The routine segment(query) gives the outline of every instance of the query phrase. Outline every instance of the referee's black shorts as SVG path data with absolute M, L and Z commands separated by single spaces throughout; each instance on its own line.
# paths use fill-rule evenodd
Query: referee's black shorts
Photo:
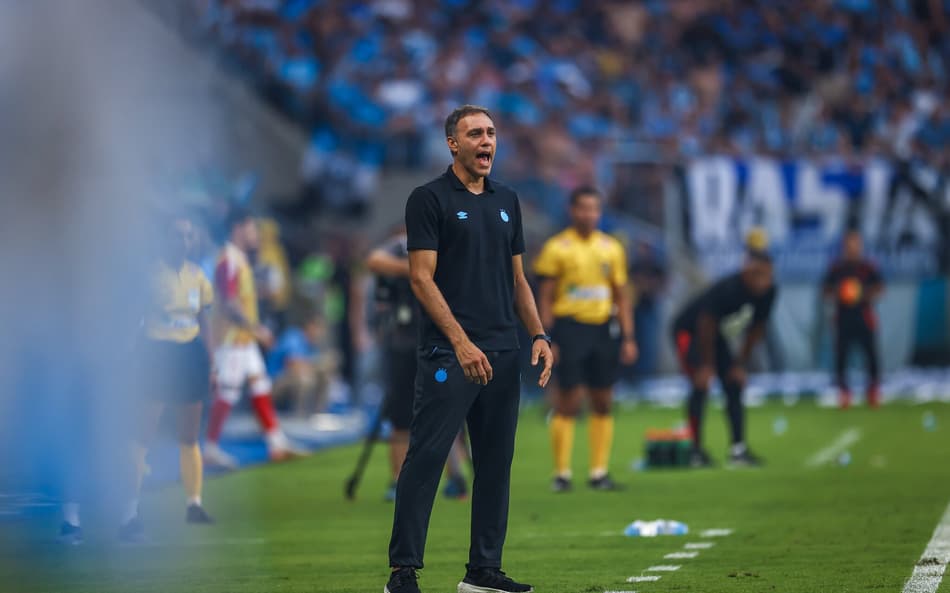
M 410 348 L 388 348 L 385 352 L 385 358 L 384 362 L 386 377 L 385 401 L 383 411 L 383 416 L 388 419 L 396 430 L 409 430 L 412 419 L 418 351 L 415 347 Z
M 554 371 L 560 387 L 568 389 L 580 385 L 595 388 L 609 388 L 616 382 L 619 366 L 619 337 L 611 334 L 610 322 L 595 325 L 583 323 L 567 317 L 556 318 L 551 337 L 559 350 L 559 357 Z
M 137 358 L 140 371 L 139 376 L 143 382 L 142 390 L 148 398 L 168 403 L 191 403 L 203 401 L 208 397 L 210 389 L 210 371 L 211 367 L 207 351 L 199 338 L 185 343 L 145 338 L 141 341 Z

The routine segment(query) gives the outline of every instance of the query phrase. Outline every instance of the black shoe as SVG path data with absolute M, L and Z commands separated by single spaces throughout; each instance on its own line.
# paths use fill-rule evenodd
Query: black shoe
M 558 476 L 553 479 L 552 485 L 552 491 L 556 493 L 561 493 L 568 492 L 572 490 L 572 482 L 567 478 Z
M 119 528 L 118 534 L 118 538 L 122 543 L 136 544 L 146 541 L 144 525 L 138 517 L 134 517 Z
M 708 453 L 703 448 L 694 448 L 690 454 L 689 466 L 693 468 L 706 468 L 713 467 L 714 463 Z
M 764 460 L 754 454 L 746 447 L 741 453 L 736 453 L 730 454 L 729 462 L 730 466 L 737 467 L 760 467 L 764 464 Z
M 418 577 L 414 568 L 400 568 L 391 572 L 390 578 L 384 589 L 384 593 L 421 593 L 417 583 Z
M 213 518 L 207 513 L 203 507 L 197 504 L 191 504 L 187 506 L 186 515 L 186 523 L 193 524 L 214 524 L 215 522 Z
M 623 490 L 623 486 L 614 482 L 607 474 L 598 478 L 591 478 L 588 483 L 591 489 L 602 491 L 618 491 Z
M 61 525 L 59 535 L 60 542 L 69 545 L 79 545 L 84 542 L 82 528 L 73 525 L 65 520 Z
M 458 585 L 457 593 L 532 593 L 535 589 L 530 585 L 518 583 L 509 578 L 498 568 L 473 568 L 469 567 L 465 577 Z

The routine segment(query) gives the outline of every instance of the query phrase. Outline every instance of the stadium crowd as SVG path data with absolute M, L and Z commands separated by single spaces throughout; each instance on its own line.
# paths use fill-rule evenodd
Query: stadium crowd
M 622 146 L 644 158 L 670 160 L 711 153 L 832 158 L 894 157 L 946 166 L 950 141 L 950 40 L 950 4 L 944 0 L 805 0 L 797 3 L 762 0 L 696 0 L 625 2 L 550 0 L 471 2 L 460 0 L 379 0 L 358 4 L 328 0 L 197 0 L 204 28 L 252 75 L 268 97 L 311 129 L 312 144 L 303 169 L 309 179 L 348 178 L 358 202 L 370 196 L 381 167 L 388 165 L 419 167 L 444 158 L 439 123 L 451 106 L 467 102 L 488 106 L 498 119 L 507 141 L 500 146 L 499 174 L 517 185 L 524 198 L 542 204 L 548 213 L 561 213 L 568 190 L 583 182 L 611 188 L 610 158 Z

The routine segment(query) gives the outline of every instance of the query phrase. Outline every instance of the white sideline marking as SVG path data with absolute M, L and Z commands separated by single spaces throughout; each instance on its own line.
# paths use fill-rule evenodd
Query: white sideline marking
M 638 593 L 635 591 L 606 591 L 603 593 Z
M 675 552 L 664 555 L 664 559 L 691 559 L 697 557 L 699 554 L 699 552 L 693 551 L 688 551 L 684 552 Z
M 705 538 L 718 537 L 725 537 L 731 535 L 734 531 L 733 529 L 723 528 L 718 529 L 708 529 L 701 532 L 700 536 Z
M 679 570 L 682 567 L 679 565 L 655 565 L 657 566 L 652 566 L 646 569 L 644 572 L 671 572 Z
M 187 541 L 183 542 L 159 541 L 148 541 L 140 543 L 128 544 L 128 547 L 142 548 L 184 547 L 223 546 L 263 545 L 270 542 L 264 538 L 223 538 L 201 541 Z
M 627 583 L 651 582 L 655 582 L 660 580 L 662 576 L 656 575 L 647 575 L 645 576 L 632 576 L 627 579 Z
M 689 543 L 685 544 L 684 548 L 688 550 L 702 550 L 709 549 L 715 546 L 715 542 L 696 542 L 694 543 Z
M 903 593 L 934 593 L 938 590 L 948 563 L 950 559 L 950 506 L 949 504 L 920 559 L 914 567 L 911 577 L 907 580 L 903 589 Z
M 860 441 L 862 435 L 861 430 L 855 427 L 851 427 L 842 432 L 830 445 L 822 449 L 808 459 L 804 464 L 808 467 L 817 467 L 828 463 L 834 460 L 849 447 Z

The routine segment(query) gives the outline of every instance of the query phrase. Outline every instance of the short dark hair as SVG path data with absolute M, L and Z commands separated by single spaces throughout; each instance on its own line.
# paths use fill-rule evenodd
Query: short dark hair
M 599 190 L 595 187 L 591 185 L 582 185 L 584 186 L 579 186 L 573 189 L 570 194 L 569 201 L 570 206 L 575 206 L 582 196 L 593 196 L 601 200 L 602 196 Z
M 481 113 L 493 119 L 488 109 L 484 107 L 470 104 L 465 104 L 454 109 L 447 117 L 445 121 L 445 131 L 446 137 L 455 137 L 458 122 L 463 118 L 469 115 Z
M 250 210 L 243 206 L 237 205 L 232 205 L 228 213 L 227 220 L 227 228 L 229 232 L 234 230 L 235 227 L 241 225 L 254 218 Z

